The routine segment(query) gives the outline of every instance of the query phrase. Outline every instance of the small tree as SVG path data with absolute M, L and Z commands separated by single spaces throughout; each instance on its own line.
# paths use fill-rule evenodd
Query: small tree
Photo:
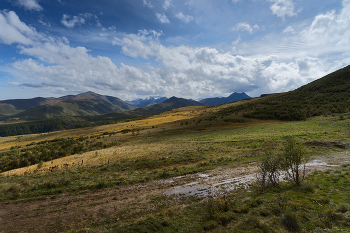
M 297 144 L 297 143 L 294 139 L 290 138 L 289 138 L 287 142 L 287 145 L 285 146 L 283 155 L 281 159 L 282 159 L 282 165 L 283 169 L 286 173 L 287 178 L 292 181 L 298 186 L 302 183 L 301 182 L 305 177 L 305 175 L 306 163 L 309 157 L 309 156 L 306 155 L 306 152 L 304 148 L 301 144 Z
M 259 186 L 263 189 L 268 186 L 274 186 L 278 185 L 281 168 L 281 166 L 280 157 L 275 155 L 271 151 L 267 151 L 263 159 L 259 165 L 258 166 L 257 181 Z

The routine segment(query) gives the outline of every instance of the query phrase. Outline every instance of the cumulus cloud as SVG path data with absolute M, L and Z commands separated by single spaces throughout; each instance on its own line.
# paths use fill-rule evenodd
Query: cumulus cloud
M 350 0 L 343 0 L 343 6 L 342 10 L 337 15 L 335 11 L 331 11 L 324 14 L 317 15 L 311 25 L 311 26 L 302 31 L 301 35 L 305 38 L 309 45 L 321 45 L 332 44 L 339 48 L 350 45 Z
M 339 13 L 331 12 L 318 15 L 311 24 L 299 33 L 292 34 L 288 37 L 281 35 L 287 41 L 280 44 L 283 49 L 287 44 L 294 54 L 285 53 L 272 56 L 271 48 L 266 49 L 266 54 L 262 53 L 262 47 L 272 44 L 276 47 L 273 40 L 258 42 L 254 44 L 236 42 L 235 46 L 240 50 L 239 46 L 251 46 L 254 53 L 244 55 L 209 47 L 173 46 L 166 46 L 161 43 L 162 32 L 151 30 L 141 30 L 136 34 L 127 34 L 114 38 L 113 44 L 122 50 L 125 55 L 157 63 L 157 65 L 142 69 L 125 64 L 115 65 L 110 58 L 101 56 L 93 57 L 87 48 L 70 46 L 67 38 L 53 38 L 48 35 L 41 35 L 32 28 L 21 22 L 15 12 L 0 11 L 0 42 L 8 44 L 18 43 L 18 52 L 32 58 L 15 62 L 11 66 L 28 79 L 21 81 L 16 80 L 8 84 L 14 86 L 23 86 L 35 88 L 46 88 L 63 91 L 108 90 L 117 91 L 120 97 L 126 99 L 134 98 L 138 95 L 155 95 L 178 96 L 190 98 L 199 98 L 205 96 L 223 96 L 235 92 L 247 92 L 254 97 L 264 93 L 288 91 L 321 77 L 333 69 L 324 58 L 317 58 L 307 48 L 304 42 L 312 44 L 319 43 L 314 49 L 318 52 L 327 49 L 328 45 L 339 46 L 340 51 L 350 51 L 350 44 L 343 39 L 350 38 L 350 0 L 343 0 L 343 9 Z M 242 24 L 239 30 L 254 32 L 259 27 L 246 26 Z M 343 60 L 337 61 L 339 63 L 349 61 L 349 54 L 345 54 Z M 290 33 L 292 28 L 287 27 L 284 31 Z M 294 45 L 289 38 L 296 40 Z
M 22 22 L 20 20 L 16 13 L 12 11 L 0 11 L 0 39 L 3 43 L 8 44 L 18 43 L 26 45 L 31 44 L 34 42 L 28 37 L 26 36 L 31 35 L 32 35 L 36 32 L 31 28 Z
M 143 5 L 146 6 L 151 9 L 155 7 L 150 3 L 152 2 L 145 0 L 144 0 L 143 1 Z
M 171 5 L 172 0 L 165 0 L 163 6 L 163 7 L 166 11 Z
M 273 14 L 284 19 L 287 16 L 291 17 L 296 15 L 296 13 L 294 11 L 294 5 L 293 0 L 269 0 L 267 1 L 274 3 L 270 6 L 270 10 L 271 8 Z
M 283 30 L 283 33 L 288 35 L 289 34 L 295 34 L 295 31 L 293 27 L 289 26 Z
M 232 30 L 237 31 L 246 31 L 250 33 L 251 34 L 255 31 L 259 30 L 259 26 L 258 25 L 254 25 L 252 28 L 248 23 L 242 22 L 244 23 L 240 23 L 236 25 L 236 26 L 232 28 Z
M 166 15 L 164 14 L 156 13 L 156 16 L 159 21 L 164 24 L 165 23 L 170 23 L 170 22 Z
M 37 0 L 18 0 L 18 4 L 24 7 L 25 9 L 29 10 L 40 11 L 44 9 L 39 5 Z
M 186 23 L 188 23 L 194 19 L 195 18 L 189 15 L 185 15 L 181 12 L 180 12 L 176 14 L 175 17 Z
M 76 24 L 85 24 L 85 19 L 81 16 L 74 16 L 72 17 L 69 15 L 64 14 L 62 18 L 61 23 L 65 26 L 69 28 L 73 28 Z
M 96 26 L 102 27 L 100 26 L 102 26 L 100 21 L 96 15 L 89 13 L 83 13 L 85 14 L 80 14 L 77 16 L 72 16 L 65 14 L 63 16 L 61 22 L 63 25 L 69 28 L 72 28 L 76 26 L 77 25 L 85 24 L 86 22 L 86 20 L 93 18 L 96 20 Z
M 207 94 L 218 95 L 228 94 L 235 91 L 240 92 L 261 93 L 280 92 L 290 90 L 317 78 L 322 74 L 322 63 L 316 59 L 307 57 L 298 58 L 287 63 L 281 60 L 276 56 L 251 57 L 250 58 L 232 54 L 228 52 L 221 52 L 214 48 L 206 47 L 199 48 L 186 46 L 172 47 L 167 47 L 163 45 L 150 33 L 148 33 L 126 35 L 123 39 L 117 39 L 118 45 L 122 46 L 122 50 L 126 55 L 147 59 L 154 57 L 164 66 L 153 73 L 162 78 L 163 86 L 173 90 L 182 87 L 176 93 L 182 93 L 186 96 L 185 92 L 191 91 L 191 96 L 202 96 Z

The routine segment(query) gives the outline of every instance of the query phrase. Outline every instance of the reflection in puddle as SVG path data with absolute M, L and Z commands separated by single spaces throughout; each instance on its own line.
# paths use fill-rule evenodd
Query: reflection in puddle
M 166 196 L 173 195 L 179 195 L 184 197 L 189 196 L 205 197 L 211 193 L 215 192 L 214 188 L 208 185 L 204 186 L 200 186 L 186 187 L 175 187 L 175 189 L 165 192 L 164 195 L 168 195 Z

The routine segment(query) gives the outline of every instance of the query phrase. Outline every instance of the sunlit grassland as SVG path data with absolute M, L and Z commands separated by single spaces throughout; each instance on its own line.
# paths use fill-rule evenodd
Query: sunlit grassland
M 56 166 L 60 166 L 55 176 L 70 177 L 66 174 L 73 174 L 71 183 L 76 187 L 72 190 L 81 189 L 88 189 L 98 184 L 101 180 L 115 180 L 107 183 L 106 186 L 111 187 L 116 185 L 143 182 L 153 179 L 158 179 L 198 172 L 221 166 L 227 166 L 236 167 L 253 162 L 257 162 L 265 151 L 270 149 L 280 151 L 287 138 L 291 136 L 303 143 L 313 141 L 327 140 L 332 141 L 338 140 L 343 141 L 349 139 L 349 130 L 350 120 L 338 120 L 333 117 L 320 117 L 302 122 L 284 122 L 252 120 L 246 123 L 234 123 L 223 126 L 219 124 L 204 128 L 199 125 L 181 126 L 177 123 L 168 125 L 163 123 L 162 127 L 151 127 L 137 135 L 131 133 L 101 136 L 100 140 L 109 141 L 118 140 L 118 146 L 69 156 L 44 163 L 40 169 L 35 165 L 7 172 L 6 174 L 17 174 L 32 173 L 38 170 L 36 174 L 27 179 L 33 179 L 31 183 L 35 184 L 35 179 L 45 183 L 45 179 L 52 180 L 52 174 L 46 169 Z M 108 132 L 116 131 L 134 126 L 143 127 L 148 124 L 154 126 L 156 119 L 146 119 L 141 122 L 125 122 L 120 125 L 109 125 Z M 328 148 L 317 148 L 307 147 L 308 152 L 315 155 L 330 149 Z M 94 130 L 100 133 L 108 130 L 99 128 Z M 70 190 L 69 186 L 58 188 L 61 190 Z M 94 174 L 93 179 L 89 178 L 92 172 Z M 65 164 L 69 164 L 66 168 L 61 168 Z M 170 118 L 163 116 L 159 118 Z

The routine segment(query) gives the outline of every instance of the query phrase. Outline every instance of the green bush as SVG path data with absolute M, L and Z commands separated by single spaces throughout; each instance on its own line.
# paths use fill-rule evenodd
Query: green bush
M 304 148 L 301 144 L 297 144 L 297 143 L 293 138 L 289 138 L 285 147 L 284 150 L 281 163 L 283 169 L 286 173 L 288 179 L 295 183 L 297 186 L 301 186 L 301 181 L 304 180 L 305 176 L 305 165 L 309 157 L 306 153 L 305 149 Z
M 266 152 L 264 157 L 262 161 L 258 166 L 257 181 L 258 186 L 263 190 L 267 187 L 270 186 L 275 186 L 278 184 L 281 171 L 281 161 L 280 157 L 276 155 L 269 151 L 267 152 Z

